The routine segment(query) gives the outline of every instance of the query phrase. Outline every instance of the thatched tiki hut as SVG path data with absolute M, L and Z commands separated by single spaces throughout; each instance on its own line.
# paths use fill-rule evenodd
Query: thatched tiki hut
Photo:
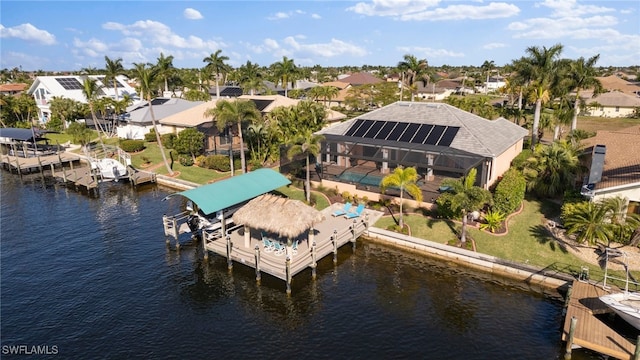
M 233 214 L 233 220 L 235 224 L 244 224 L 244 230 L 245 246 L 250 247 L 250 228 L 262 230 L 272 233 L 283 239 L 287 239 L 287 256 L 290 256 L 291 252 L 292 239 L 297 237 L 306 231 L 309 231 L 309 244 L 313 243 L 313 225 L 325 219 L 322 213 L 298 200 L 293 200 L 269 194 L 265 194 L 253 199 Z

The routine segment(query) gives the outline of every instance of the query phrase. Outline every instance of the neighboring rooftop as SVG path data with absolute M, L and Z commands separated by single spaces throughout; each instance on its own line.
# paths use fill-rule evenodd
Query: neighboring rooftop
M 601 181 L 595 184 L 595 189 L 598 190 L 633 183 L 640 183 L 640 124 L 629 128 L 613 131 L 598 131 L 596 136 L 586 139 L 582 143 L 586 146 L 585 150 L 590 152 L 593 147 L 597 145 L 603 145 L 606 147 L 605 160 Z

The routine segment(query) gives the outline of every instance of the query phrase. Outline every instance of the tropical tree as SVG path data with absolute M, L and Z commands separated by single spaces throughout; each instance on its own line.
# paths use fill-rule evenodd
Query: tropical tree
M 153 127 L 158 145 L 160 151 L 166 168 L 169 174 L 173 176 L 173 171 L 168 162 L 161 139 L 152 105 L 152 89 L 158 77 L 157 68 L 150 68 L 142 64 L 134 64 L 137 78 L 140 86 L 141 94 L 145 94 L 148 103 L 150 115 L 151 115 Z
M 219 99 L 220 95 L 219 86 L 219 75 L 229 72 L 230 68 L 225 62 L 230 59 L 226 56 L 221 55 L 222 50 L 217 50 L 216 52 L 211 54 L 203 59 L 203 62 L 207 63 L 206 68 L 214 75 L 216 86 L 216 99 Z
M 285 97 L 289 96 L 288 95 L 288 86 L 290 82 L 293 86 L 295 83 L 295 77 L 298 70 L 295 64 L 293 59 L 289 59 L 284 55 L 282 61 L 274 63 L 273 67 L 275 75 L 279 83 L 281 83 L 285 91 Z
M 404 229 L 403 214 L 403 199 L 405 190 L 410 195 L 417 201 L 422 202 L 422 192 L 420 188 L 417 184 L 418 176 L 416 169 L 413 167 L 404 168 L 400 165 L 394 169 L 394 172 L 386 176 L 381 180 L 380 185 L 381 193 L 383 193 L 390 187 L 398 188 L 400 192 L 399 217 L 399 225 L 401 230 Z
M 536 148 L 531 158 L 527 159 L 522 173 L 527 181 L 527 189 L 536 193 L 541 196 L 553 197 L 563 194 L 565 190 L 570 189 L 573 185 L 580 170 L 580 166 L 577 154 L 578 150 L 569 143 L 561 140 L 550 145 L 542 145 Z
M 90 141 L 93 133 L 86 125 L 76 122 L 72 122 L 66 130 L 65 133 L 71 136 L 74 144 L 79 144 L 84 148 Z
M 201 154 L 203 150 L 204 146 L 204 141 L 205 135 L 199 131 L 195 128 L 187 128 L 179 133 L 173 143 L 173 147 L 178 153 L 183 154 L 189 154 L 194 161 L 195 161 L 197 155 Z
M 240 66 L 238 70 L 238 80 L 241 86 L 245 92 L 249 92 L 250 95 L 254 95 L 254 92 L 264 88 L 263 75 L 258 64 L 251 63 L 250 61 L 247 61 L 246 64 Z
M 427 86 L 429 81 L 428 72 L 428 63 L 426 59 L 422 59 L 418 60 L 415 56 L 410 54 L 406 54 L 403 58 L 404 60 L 399 62 L 397 66 L 399 70 L 406 74 L 405 80 L 407 86 L 413 90 L 417 89 L 414 85 L 418 82 L 422 82 L 423 86 Z M 414 95 L 414 91 L 412 91 L 412 102 Z
M 570 63 L 569 80 L 570 78 L 570 88 L 576 92 L 576 97 L 574 105 L 574 111 L 571 124 L 571 131 L 575 130 L 577 127 L 577 119 L 579 111 L 580 101 L 580 90 L 593 89 L 593 96 L 600 94 L 603 90 L 602 84 L 597 78 L 597 71 L 595 67 L 596 62 L 599 60 L 599 54 L 586 60 L 582 57 Z
M 120 58 L 112 60 L 107 56 L 105 56 L 105 84 L 108 84 L 109 82 L 113 82 L 114 93 L 115 95 L 115 100 L 119 100 L 119 95 L 117 89 L 117 85 L 118 83 L 116 77 L 119 75 L 125 75 L 125 70 L 122 64 L 122 59 Z
M 215 108 L 207 109 L 205 112 L 205 116 L 212 116 L 216 119 L 216 123 L 219 129 L 224 129 L 229 123 L 237 123 L 237 129 L 240 145 L 240 151 L 242 172 L 246 173 L 246 163 L 244 151 L 243 133 L 242 128 L 242 123 L 248 121 L 253 122 L 259 119 L 261 115 L 255 106 L 254 102 L 250 100 L 243 100 L 237 99 L 233 101 L 222 100 L 217 102 Z
M 171 77 L 176 71 L 173 65 L 173 61 L 174 57 L 170 55 L 170 56 L 165 57 L 163 53 L 161 53 L 159 58 L 157 58 L 157 64 L 155 65 L 156 69 L 157 76 L 164 81 L 164 91 L 168 93 L 169 89 L 168 82 Z
M 467 213 L 481 209 L 484 205 L 492 202 L 492 198 L 491 193 L 487 190 L 475 185 L 477 170 L 473 167 L 466 176 L 459 179 L 444 179 L 441 186 L 449 187 L 449 190 L 440 196 L 438 200 L 438 204 L 448 204 L 451 210 L 462 215 L 462 225 L 460 241 L 464 244 L 466 242 L 467 224 Z
M 96 108 L 96 103 L 98 99 L 98 94 L 101 87 L 98 85 L 96 80 L 88 77 L 85 77 L 82 84 L 82 93 L 87 101 L 89 105 L 90 110 L 94 124 L 97 128 L 101 134 L 106 134 L 100 123 L 97 119 L 95 110 Z
M 609 208 L 601 203 L 588 202 L 584 202 L 576 205 L 573 209 L 572 213 L 564 218 L 564 224 L 567 229 L 567 234 L 577 234 L 576 240 L 580 243 L 586 242 L 591 245 L 596 244 L 598 240 L 610 242 L 607 240 L 613 237 L 610 224 L 607 221 L 609 212 Z
M 486 95 L 488 92 L 488 87 L 489 79 L 491 71 L 495 68 L 495 63 L 493 60 L 489 61 L 485 60 L 483 64 L 482 63 L 481 68 L 486 75 L 486 82 L 484 87 L 484 91 Z
M 558 59 L 563 49 L 562 44 L 556 44 L 548 49 L 545 47 L 530 47 L 525 50 L 528 55 L 524 60 L 520 74 L 527 79 L 531 87 L 530 99 L 536 103 L 534 114 L 531 147 L 533 150 L 538 142 L 538 131 L 541 113 L 543 104 L 551 99 L 551 87 L 555 79 Z
M 298 136 L 292 143 L 288 150 L 287 155 L 289 159 L 293 158 L 296 155 L 301 154 L 305 155 L 306 161 L 306 175 L 305 190 L 307 203 L 310 203 L 310 195 L 311 191 L 310 182 L 310 157 L 312 156 L 317 157 L 321 150 L 321 141 L 325 138 L 321 135 L 317 135 L 307 129 L 304 133 Z

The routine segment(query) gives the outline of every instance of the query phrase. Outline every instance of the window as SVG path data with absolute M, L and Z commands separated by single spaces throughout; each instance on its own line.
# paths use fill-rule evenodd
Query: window
M 615 112 L 619 112 L 620 108 L 621 107 L 617 106 L 615 108 Z

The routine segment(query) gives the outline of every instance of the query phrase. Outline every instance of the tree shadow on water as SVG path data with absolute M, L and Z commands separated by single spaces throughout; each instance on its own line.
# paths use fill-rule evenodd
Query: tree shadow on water
M 546 226 L 542 225 L 532 226 L 529 230 L 530 234 L 542 245 L 548 244 L 549 248 L 553 251 L 559 250 L 566 254 L 568 251 L 565 244 L 561 243 L 550 231 Z

